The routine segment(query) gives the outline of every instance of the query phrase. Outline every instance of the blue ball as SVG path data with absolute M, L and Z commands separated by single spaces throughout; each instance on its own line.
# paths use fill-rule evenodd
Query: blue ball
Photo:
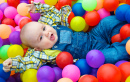
M 78 3 L 74 4 L 72 8 L 72 12 L 73 12 L 75 16 L 83 16 L 84 15 L 86 11 L 82 8 L 82 4 L 81 3 Z
M 0 77 L 6 80 L 9 78 L 11 72 L 4 72 L 3 69 L 3 64 L 0 64 Z M 0 82 L 1 82 L 1 81 L 0 80 Z
M 0 77 L 0 82 L 6 82 L 4 79 Z
M 126 21 L 125 15 L 127 11 L 130 7 L 128 4 L 122 4 L 124 5 L 120 5 L 116 10 L 115 14 L 117 19 L 122 21 Z
M 81 75 L 87 74 L 90 74 L 92 70 L 92 68 L 87 64 L 86 59 L 80 59 L 74 64 L 80 69 Z
M 130 23 L 130 9 L 128 9 L 125 15 L 125 18 L 128 23 Z

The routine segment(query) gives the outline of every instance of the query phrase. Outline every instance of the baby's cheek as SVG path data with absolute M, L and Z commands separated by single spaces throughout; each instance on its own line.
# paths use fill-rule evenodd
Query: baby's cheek
M 48 42 L 45 43 L 45 47 L 48 48 L 52 48 L 53 46 L 53 44 L 52 43 L 48 41 Z

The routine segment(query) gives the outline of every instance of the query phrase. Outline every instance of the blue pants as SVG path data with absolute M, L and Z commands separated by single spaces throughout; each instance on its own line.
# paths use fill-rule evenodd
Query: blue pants
M 126 51 L 125 47 L 126 43 L 130 38 L 130 37 L 129 37 L 121 42 L 122 43 L 116 42 L 112 44 L 111 41 L 111 37 L 114 35 L 119 33 L 120 29 L 123 25 L 127 24 L 127 22 L 124 22 L 117 20 L 115 16 L 110 16 L 108 17 L 107 17 L 100 21 L 100 23 L 89 32 L 88 33 L 78 32 L 74 32 L 72 39 L 72 44 L 68 46 L 67 47 L 65 51 L 66 51 L 70 52 L 73 56 L 75 58 L 86 58 L 86 54 L 91 50 L 95 49 L 99 50 L 104 54 L 105 58 L 105 63 L 113 63 L 113 64 L 120 60 L 128 60 L 130 58 L 127 52 Z

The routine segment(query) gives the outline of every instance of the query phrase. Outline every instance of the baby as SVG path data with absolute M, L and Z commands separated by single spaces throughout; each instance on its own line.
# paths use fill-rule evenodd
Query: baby
M 104 54 L 105 58 L 105 63 L 115 63 L 120 60 L 127 60 L 130 58 L 129 57 L 126 51 L 125 46 L 126 42 L 130 39 L 130 37 L 124 40 L 120 43 L 119 42 L 111 43 L 111 37 L 114 35 L 119 33 L 121 27 L 127 23 L 117 20 L 115 16 L 109 16 L 100 21 L 100 23 L 89 32 L 88 33 L 80 32 L 73 32 L 72 30 L 65 26 L 61 25 L 54 25 L 52 26 L 44 24 L 46 23 L 36 22 L 31 22 L 27 24 L 22 28 L 20 36 L 22 43 L 30 47 L 27 52 L 25 56 L 26 57 L 17 56 L 14 58 L 10 58 L 4 61 L 3 64 L 3 69 L 6 73 L 7 72 L 11 70 L 15 70 L 15 72 L 21 72 L 25 71 L 30 68 L 37 69 L 45 63 L 49 61 L 50 62 L 55 62 L 55 59 L 59 52 L 64 51 L 70 52 L 74 59 L 77 59 L 86 58 L 86 54 L 91 50 L 95 49 L 99 50 Z

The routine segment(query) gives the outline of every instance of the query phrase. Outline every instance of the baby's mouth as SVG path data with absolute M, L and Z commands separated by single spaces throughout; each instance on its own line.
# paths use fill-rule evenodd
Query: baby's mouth
M 52 34 L 51 33 L 50 40 L 53 41 L 55 40 L 55 36 Z

